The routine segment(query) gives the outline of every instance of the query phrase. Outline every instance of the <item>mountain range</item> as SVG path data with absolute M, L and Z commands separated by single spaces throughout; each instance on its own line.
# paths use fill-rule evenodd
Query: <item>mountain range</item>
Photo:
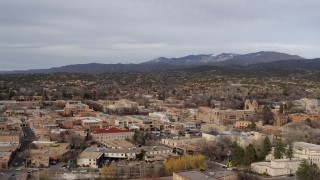
M 215 65 L 219 66 L 232 65 L 247 65 L 259 63 L 265 62 L 264 63 L 282 60 L 305 59 L 297 55 L 291 55 L 283 53 L 275 52 L 270 52 L 261 51 L 261 52 L 239 55 L 241 54 L 225 53 L 220 54 L 214 55 L 216 54 L 202 55 L 203 54 L 197 55 L 191 55 L 179 58 L 168 58 L 162 57 L 143 63 L 144 64 L 155 64 L 164 63 L 172 65 Z
M 245 54 L 235 54 L 231 53 L 190 55 L 178 58 L 170 58 L 162 57 L 138 64 L 101 64 L 97 63 L 81 64 L 77 64 L 51 68 L 47 69 L 18 70 L 14 71 L 0 71 L 0 73 L 5 74 L 28 73 L 54 73 L 59 72 L 82 73 L 95 73 L 118 72 L 141 71 L 168 70 L 186 68 L 204 66 L 218 66 L 227 68 L 236 66 L 240 68 L 273 67 L 296 69 L 320 70 L 320 59 L 306 59 L 297 55 L 292 55 L 284 53 L 269 51 L 262 51 L 260 52 Z

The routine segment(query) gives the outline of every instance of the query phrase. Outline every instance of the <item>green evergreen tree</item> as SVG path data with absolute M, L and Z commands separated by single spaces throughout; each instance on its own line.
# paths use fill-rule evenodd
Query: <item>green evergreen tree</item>
M 282 104 L 280 106 L 279 113 L 282 113 L 280 114 L 284 113 L 284 108 Z
M 245 148 L 244 157 L 244 165 L 250 165 L 251 163 L 256 161 L 257 159 L 257 157 L 255 149 L 253 145 L 251 144 L 250 144 Z
M 292 122 L 291 118 L 288 117 L 287 122 L 288 123 Z
M 290 161 L 293 157 L 293 143 L 290 141 L 288 145 L 288 149 L 286 151 L 286 155 L 288 159 L 289 157 Z
M 285 154 L 285 149 L 283 144 L 281 140 L 279 141 L 278 141 L 274 150 L 274 158 L 277 159 L 282 159 L 283 157 L 284 152 Z
M 213 106 L 212 105 L 212 101 L 213 97 L 211 95 L 207 101 L 208 108 L 209 107 Z
M 307 118 L 306 120 L 306 124 L 310 126 L 312 123 L 312 122 L 310 118 Z
M 245 153 L 243 148 L 239 146 L 236 143 L 235 148 L 232 155 L 232 162 L 233 166 L 241 166 L 243 164 L 244 154 Z
M 268 139 L 268 135 L 264 140 L 263 142 L 261 155 L 261 159 L 263 159 L 263 161 L 270 152 L 271 152 L 272 148 L 272 147 L 269 137 Z
M 299 179 L 304 180 L 319 180 L 320 175 L 320 171 L 319 167 L 315 164 L 309 164 L 307 160 L 303 160 L 300 164 L 296 172 L 296 176 L 297 175 Z
M 247 127 L 247 129 L 252 130 L 256 130 L 256 124 L 253 120 Z

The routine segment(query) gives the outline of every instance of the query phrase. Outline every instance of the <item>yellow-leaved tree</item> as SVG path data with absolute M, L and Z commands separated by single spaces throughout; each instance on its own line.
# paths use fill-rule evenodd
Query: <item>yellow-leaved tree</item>
M 166 160 L 165 167 L 166 173 L 169 175 L 173 173 L 174 172 L 185 170 L 196 169 L 206 169 L 207 167 L 206 161 L 205 160 L 205 156 L 201 155 L 196 155 L 194 156 L 186 156 L 179 158 L 171 159 L 167 161 Z

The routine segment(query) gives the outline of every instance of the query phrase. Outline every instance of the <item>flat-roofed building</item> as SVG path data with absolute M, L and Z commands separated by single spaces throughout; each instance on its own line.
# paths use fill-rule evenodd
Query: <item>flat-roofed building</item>
M 0 130 L 3 131 L 7 131 L 8 129 L 8 127 L 7 122 L 0 122 Z
M 105 115 L 101 116 L 101 119 L 105 121 L 111 125 L 119 128 L 124 128 L 129 127 L 133 125 L 133 121 L 127 118 L 119 116 L 113 115 L 103 114 Z
M 267 174 L 271 176 L 281 176 L 295 173 L 297 170 L 301 161 L 302 160 L 296 159 L 275 159 L 277 160 L 273 160 L 270 162 L 260 162 L 252 163 L 251 166 L 251 170 L 259 174 Z
M 207 172 L 203 172 L 195 170 L 189 170 L 191 171 L 173 172 L 173 175 L 172 180 L 238 180 L 238 177 L 236 173 L 232 171 L 223 171 Z
M 142 150 L 145 152 L 145 160 L 147 160 L 149 156 L 149 160 L 153 157 L 160 156 L 164 157 L 175 156 L 172 152 L 172 149 L 162 145 L 158 145 L 156 146 L 152 146 L 132 147 L 98 147 L 92 146 L 94 147 L 89 147 L 83 152 L 96 152 L 103 153 L 105 158 L 123 159 L 130 160 L 134 160 L 136 159 L 136 155 L 140 154 Z M 164 159 L 162 158 L 161 160 L 166 160 L 166 158 Z
M 251 124 L 251 121 L 236 121 L 235 126 L 234 124 L 235 128 L 240 129 L 245 129 L 247 127 L 249 127 L 247 126 Z
M 205 122 L 210 123 L 218 124 L 222 124 L 227 121 L 245 121 L 253 119 L 255 117 L 256 113 L 254 110 L 236 110 L 228 109 L 224 110 L 220 109 L 213 109 L 205 107 L 199 107 L 198 112 L 198 119 Z
M 35 127 L 37 128 L 33 128 L 33 130 L 35 134 L 37 140 L 42 141 L 50 141 L 51 133 L 51 129 L 47 128 Z
M 49 141 L 34 141 L 33 143 L 36 148 L 30 150 L 30 154 L 29 161 L 32 167 L 48 167 L 49 165 L 49 159 L 60 160 L 70 151 L 71 147 L 69 143 L 57 143 Z
M 22 131 L 14 131 L 10 130 L 12 131 L 1 131 L 0 134 L 0 142 L 4 142 L 13 143 L 20 144 L 21 140 L 21 139 L 23 135 Z
M 296 122 L 304 122 L 308 119 L 312 120 L 313 121 L 319 121 L 320 119 L 320 113 L 312 114 L 296 113 L 292 114 L 288 114 L 288 119 L 289 117 L 291 121 Z
M 133 121 L 136 125 L 140 126 L 140 129 L 147 130 L 155 130 L 160 129 L 160 124 L 159 120 L 155 120 L 148 117 L 148 116 L 133 115 L 131 116 L 127 116 L 125 117 Z
M 170 138 L 165 139 L 161 139 L 160 143 L 164 145 L 172 148 L 176 150 L 175 151 L 176 153 L 181 155 L 184 154 L 193 154 L 199 142 L 205 140 L 202 138 L 186 138 L 178 137 L 180 138 L 168 139 Z
M 85 104 L 84 104 L 80 101 L 67 101 L 67 102 L 65 106 L 64 111 L 63 111 L 65 116 L 75 116 L 82 113 L 88 112 L 92 112 L 93 110 L 89 108 L 89 106 Z
M 0 151 L 0 169 L 5 169 L 9 168 L 9 165 L 12 158 L 13 152 L 4 152 Z
M 16 151 L 20 148 L 20 143 L 22 136 L 22 132 L 20 131 L 0 131 L 0 169 L 3 168 L 8 168 L 13 155 L 14 155 Z
M 93 168 L 98 168 L 103 158 L 104 153 L 99 151 L 99 148 L 96 148 L 92 150 L 86 150 L 79 154 L 77 160 L 77 165 L 82 167 L 87 166 Z
M 127 130 L 115 128 L 111 128 L 109 129 L 98 129 L 93 132 L 92 135 L 93 140 L 98 141 L 96 142 L 104 143 L 108 141 L 115 140 L 119 140 L 132 139 L 134 132 Z
M 81 120 L 81 124 L 82 126 L 90 131 L 93 131 L 97 129 L 101 129 L 102 127 L 102 122 L 101 120 L 97 118 L 89 117 L 89 118 Z
M 313 144 L 309 143 L 301 142 L 295 142 L 293 146 L 294 154 L 293 153 L 294 157 L 295 157 L 299 159 L 303 159 L 308 160 L 310 163 L 317 164 L 319 168 L 320 166 L 320 145 Z

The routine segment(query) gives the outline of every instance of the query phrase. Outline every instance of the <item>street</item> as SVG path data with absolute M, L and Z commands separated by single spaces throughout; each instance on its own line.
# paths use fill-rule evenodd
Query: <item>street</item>
M 30 128 L 28 127 L 22 127 L 23 133 L 24 134 L 21 141 L 21 144 L 20 148 L 13 157 L 13 158 L 10 164 L 10 169 L 17 168 L 21 168 L 25 167 L 25 151 L 28 150 L 31 144 L 34 139 L 34 134 Z
M 23 174 L 25 174 L 29 171 L 26 169 L 25 168 L 25 155 L 24 151 L 28 149 L 34 139 L 34 135 L 32 131 L 29 127 L 22 127 L 23 135 L 22 139 L 21 140 L 21 145 L 20 147 L 14 155 L 10 163 L 9 168 L 10 169 L 0 169 L 0 179 L 17 179 L 17 177 Z

